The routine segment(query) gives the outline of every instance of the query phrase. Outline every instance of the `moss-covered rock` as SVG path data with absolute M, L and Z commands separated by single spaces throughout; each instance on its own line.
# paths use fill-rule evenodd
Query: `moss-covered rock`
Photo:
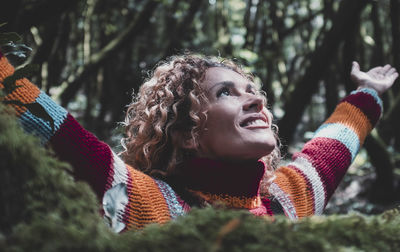
M 52 157 L 51 153 L 43 148 L 35 137 L 25 134 L 17 124 L 13 116 L 13 112 L 4 110 L 4 106 L 0 106 L 0 203 L 0 251 L 28 251 L 32 248 L 36 251 L 55 251 L 59 249 L 79 247 L 95 251 L 103 250 L 111 245 L 108 240 L 113 235 L 104 224 L 99 214 L 99 205 L 94 194 L 86 183 L 76 183 L 69 174 L 71 168 L 66 164 L 58 161 Z M 1 250 L 5 246 L 7 250 Z
M 134 247 L 147 248 L 143 251 L 163 251 L 163 248 L 174 248 L 174 251 L 228 251 L 263 251 L 267 249 L 274 251 L 338 251 L 342 250 L 383 251 L 398 251 L 400 247 L 400 232 L 398 211 L 394 210 L 391 214 L 396 217 L 388 217 L 389 213 L 384 215 L 369 217 L 356 215 L 320 217 L 307 218 L 297 222 L 292 222 L 281 216 L 274 220 L 258 218 L 244 212 L 209 209 L 195 210 L 185 217 L 175 222 L 170 223 L 161 228 L 155 227 L 149 227 L 136 236 L 131 237 L 126 233 L 124 244 L 130 244 Z
M 57 161 L 50 152 L 41 147 L 37 139 L 22 132 L 10 112 L 5 111 L 4 107 L 0 105 L 0 251 L 171 251 L 315 251 L 400 251 L 400 215 L 397 208 L 378 216 L 349 215 L 307 218 L 297 222 L 292 222 L 283 217 L 269 218 L 255 217 L 246 212 L 211 208 L 193 210 L 190 214 L 162 226 L 153 224 L 140 231 L 133 230 L 117 235 L 107 228 L 99 214 L 99 202 L 86 183 L 75 182 L 69 174 L 71 169 L 67 164 Z

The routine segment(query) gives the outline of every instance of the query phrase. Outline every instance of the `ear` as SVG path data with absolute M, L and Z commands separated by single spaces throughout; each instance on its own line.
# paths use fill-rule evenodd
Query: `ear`
M 197 149 L 198 146 L 197 145 L 195 140 L 194 140 L 189 132 L 182 132 L 174 131 L 172 134 L 174 144 L 180 147 L 180 148 L 192 150 Z

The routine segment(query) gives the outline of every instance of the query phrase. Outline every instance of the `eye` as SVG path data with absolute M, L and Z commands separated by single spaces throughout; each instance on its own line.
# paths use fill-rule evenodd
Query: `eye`
M 246 90 L 246 92 L 250 94 L 257 95 L 259 94 L 258 90 L 253 86 L 255 85 L 249 84 L 248 83 Z
M 217 97 L 226 96 L 230 96 L 231 94 L 231 90 L 227 87 L 222 87 L 222 88 L 218 90 L 216 95 Z
M 247 91 L 249 93 L 255 95 L 257 94 L 256 90 L 252 89 L 251 89 Z

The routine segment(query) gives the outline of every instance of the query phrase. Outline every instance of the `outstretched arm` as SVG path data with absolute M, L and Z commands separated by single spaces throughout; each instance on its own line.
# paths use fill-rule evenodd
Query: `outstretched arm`
M 74 174 L 76 178 L 84 180 L 89 183 L 99 198 L 103 200 L 105 215 L 115 231 L 120 231 L 125 228 L 136 227 L 141 227 L 146 224 L 155 222 L 162 223 L 183 213 L 177 200 L 177 196 L 168 185 L 161 181 L 156 180 L 125 164 L 111 149 L 108 145 L 98 139 L 91 133 L 86 130 L 63 108 L 55 103 L 52 99 L 39 89 L 26 78 L 19 78 L 12 89 L 8 88 L 2 102 L 15 109 L 20 123 L 26 131 L 39 137 L 44 144 L 50 144 L 59 158 L 68 162 L 74 167 Z M 5 88 L 4 80 L 14 74 L 14 68 L 0 52 L 0 90 Z
M 351 74 L 352 80 L 357 84 L 358 88 L 340 102 L 333 113 L 316 132 L 313 138 L 305 144 L 301 152 L 294 154 L 293 161 L 286 166 L 280 167 L 276 172 L 276 179 L 270 188 L 270 193 L 279 200 L 287 216 L 294 219 L 315 214 L 322 214 L 324 208 L 358 152 L 368 134 L 373 128 L 380 117 L 382 109 L 382 102 L 378 96 L 392 86 L 398 75 L 395 69 L 388 65 L 374 68 L 366 72 L 361 72 L 358 65 L 355 61 Z

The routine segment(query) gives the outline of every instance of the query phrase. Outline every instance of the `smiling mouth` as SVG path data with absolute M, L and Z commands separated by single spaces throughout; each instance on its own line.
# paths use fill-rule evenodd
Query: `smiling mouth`
M 267 122 L 264 118 L 250 118 L 240 123 L 240 127 L 251 129 L 252 128 L 269 128 L 269 126 Z

